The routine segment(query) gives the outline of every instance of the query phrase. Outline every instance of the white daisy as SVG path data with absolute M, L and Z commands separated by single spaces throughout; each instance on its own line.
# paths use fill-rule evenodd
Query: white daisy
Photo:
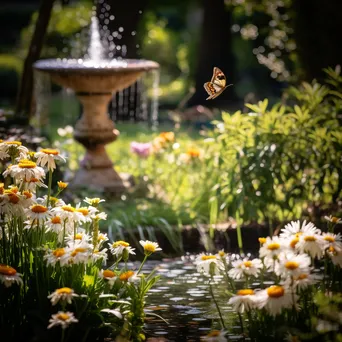
M 232 305 L 233 309 L 238 312 L 240 313 L 244 313 L 245 311 L 249 311 L 254 308 L 256 307 L 254 290 L 250 289 L 242 289 L 237 292 L 237 295 L 234 296 L 229 299 L 228 304 Z
M 333 247 L 329 247 L 328 252 L 328 254 L 330 258 L 334 265 L 336 265 L 340 267 L 342 267 L 342 249 L 335 248 Z
M 49 324 L 47 328 L 49 329 L 55 326 L 61 326 L 62 329 L 66 329 L 69 325 L 73 323 L 77 323 L 78 321 L 72 312 L 66 312 L 60 311 L 56 314 L 52 315 L 52 316 L 49 321 L 50 324 Z
M 284 240 L 276 236 L 272 237 L 267 237 L 265 242 L 264 242 L 260 248 L 259 253 L 260 258 L 265 258 L 273 260 L 277 259 L 280 253 L 284 252 L 287 248 L 286 248 Z
M 203 272 L 204 274 L 213 276 L 214 275 L 220 274 L 220 268 L 222 267 L 221 262 L 216 255 L 202 253 L 196 257 L 195 262 L 194 262 L 197 267 L 197 271 L 199 272 Z
M 35 192 L 36 192 L 37 187 L 39 187 L 48 188 L 46 184 L 41 180 L 43 179 L 34 178 L 32 178 L 28 180 L 24 179 L 23 182 L 23 188 L 30 191 Z
M 294 283 L 293 285 L 297 288 L 301 290 L 301 289 L 305 289 L 310 286 L 315 284 L 317 281 L 312 274 L 308 273 L 304 273 L 300 274 L 294 278 Z
M 330 247 L 332 247 L 336 249 L 342 249 L 342 237 L 340 233 L 336 234 L 330 233 L 324 233 L 322 234 L 323 246 L 324 250 Z
M 98 207 L 99 203 L 104 202 L 106 201 L 104 199 L 96 198 L 91 198 L 85 197 L 84 202 L 85 202 L 92 206 L 97 207 Z
M 20 184 L 24 181 L 29 182 L 32 178 L 42 180 L 45 176 L 45 171 L 40 167 L 36 165 L 36 163 L 30 160 L 26 159 L 21 159 L 18 164 L 13 165 L 7 168 L 3 173 L 4 177 L 10 176 L 14 178 L 17 183 Z
M 140 281 L 140 276 L 137 274 L 138 273 L 131 270 L 129 270 L 124 272 L 119 275 L 119 279 L 123 282 L 131 283 L 135 283 Z
M 27 217 L 33 220 L 36 220 L 40 222 L 43 222 L 48 219 L 51 215 L 51 214 L 46 206 L 38 204 L 34 204 L 29 208 L 25 210 L 25 213 Z
M 108 269 L 104 270 L 103 269 L 98 273 L 99 278 L 103 279 L 111 286 L 113 286 L 114 283 L 117 278 L 117 276 L 115 272 L 113 271 Z
M 35 201 L 35 197 L 33 193 L 32 192 L 28 190 L 24 190 L 22 193 L 23 198 L 21 202 L 23 207 L 26 208 L 30 207 L 30 206 L 34 205 Z
M 296 247 L 301 253 L 305 253 L 309 254 L 312 258 L 316 258 L 320 259 L 323 255 L 323 249 L 324 243 L 321 235 L 308 233 L 303 234 L 299 236 L 299 241 Z
M 74 297 L 78 297 L 80 296 L 76 294 L 73 289 L 67 287 L 63 287 L 63 288 L 56 289 L 53 293 L 48 296 L 48 299 L 50 299 L 52 305 L 56 305 L 59 301 L 65 302 L 69 304 L 71 304 Z
M 311 261 L 310 257 L 306 254 L 295 254 L 291 252 L 287 252 L 280 255 L 278 259 L 278 263 L 276 265 L 275 269 L 275 273 L 283 278 L 289 277 L 296 277 L 304 273 L 309 273 Z
M 86 207 L 80 207 L 80 204 L 78 204 L 75 209 L 76 209 L 77 212 L 81 213 L 84 217 L 84 222 L 92 222 L 92 219 L 95 218 L 96 214 L 98 211 L 99 210 L 92 206 Z
M 144 249 L 145 256 L 146 255 L 150 255 L 155 252 L 163 250 L 159 247 L 158 243 L 147 240 L 146 241 L 140 240 L 139 242 L 142 246 Z
M 54 215 L 56 216 L 49 217 L 49 218 L 45 224 L 45 225 L 47 229 L 46 232 L 51 231 L 56 233 L 59 234 L 62 232 L 63 232 L 63 224 L 62 220 L 60 216 Z
M 342 222 L 342 219 L 335 217 L 331 215 L 329 216 L 324 216 L 325 219 L 330 222 L 334 224 L 338 224 Z
M 89 259 L 93 246 L 83 241 L 79 243 L 75 242 L 75 243 L 66 249 L 67 253 L 61 257 L 61 261 L 66 264 L 70 265 L 74 264 L 87 263 Z
M 108 241 L 108 238 L 106 233 L 99 233 L 98 236 L 98 247 L 100 248 L 104 242 Z
M 17 285 L 22 285 L 23 283 L 22 278 L 22 274 L 18 273 L 13 267 L 3 264 L 0 264 L 0 283 L 3 283 L 7 288 L 12 286 L 15 283 L 19 284 Z
M 224 342 L 228 341 L 226 337 L 225 336 L 227 333 L 227 331 L 223 330 L 212 330 L 209 334 L 200 337 L 201 341 L 212 342 Z
M 66 162 L 66 161 L 65 157 L 61 156 L 59 151 L 55 149 L 41 149 L 39 152 L 35 153 L 35 158 L 37 158 L 37 164 L 38 164 L 43 167 L 47 165 L 48 170 L 52 170 L 52 171 L 56 168 L 56 164 L 55 161 L 59 161 Z
M 316 228 L 314 224 L 310 222 L 309 221 L 308 223 L 304 220 L 301 226 L 299 220 L 297 221 L 293 221 L 288 224 L 281 230 L 280 237 L 283 238 L 292 238 L 299 235 L 304 234 L 320 234 L 320 229 Z
M 97 249 L 93 250 L 91 255 L 90 256 L 91 259 L 95 262 L 99 260 L 102 260 L 104 264 L 107 260 L 108 256 L 107 252 L 107 248 L 101 250 Z
M 274 285 L 264 290 L 258 291 L 256 294 L 256 304 L 260 309 L 264 308 L 270 315 L 275 316 L 281 313 L 283 308 L 284 309 L 290 308 L 296 306 L 298 298 L 296 294 L 291 292 L 290 288 L 283 286 L 278 285 Z
M 249 259 L 247 258 L 242 259 L 244 260 L 237 260 L 232 262 L 232 266 L 233 268 L 229 270 L 228 274 L 231 278 L 236 279 L 240 279 L 243 277 L 253 276 L 257 276 L 260 272 L 260 269 L 264 267 L 260 259 L 247 260 Z
M 19 156 L 26 158 L 26 157 L 29 152 L 29 150 L 24 146 L 23 146 L 21 142 L 12 140 L 14 141 L 5 141 L 1 143 L 0 144 L 0 150 L 3 157 L 6 158 L 10 156 L 15 157 L 15 158 Z
M 109 243 L 110 250 L 112 254 L 118 258 L 120 258 L 122 257 L 124 253 L 128 255 L 131 254 L 135 255 L 134 248 L 130 247 L 130 244 L 124 241 L 120 240 L 119 241 L 115 241 L 115 242 L 111 244 Z
M 57 206 L 53 208 L 52 208 L 51 212 L 58 216 L 60 216 L 62 220 L 63 221 L 67 219 L 69 223 L 81 223 L 85 221 L 85 219 L 82 213 L 76 211 L 76 208 L 72 207 L 69 203 L 69 205 Z
M 72 246 L 74 243 L 75 242 L 81 243 L 82 242 L 90 243 L 91 239 L 91 236 L 87 234 L 83 231 L 78 231 L 75 236 L 73 232 L 69 234 L 65 237 L 65 241 L 68 246 Z
M 68 261 L 68 258 L 65 258 L 65 256 L 67 253 L 67 252 L 66 248 L 58 248 L 54 250 L 48 250 L 45 256 L 44 255 L 44 260 L 46 260 L 48 266 L 49 265 L 55 266 L 57 262 L 59 262 L 61 267 L 67 265 Z

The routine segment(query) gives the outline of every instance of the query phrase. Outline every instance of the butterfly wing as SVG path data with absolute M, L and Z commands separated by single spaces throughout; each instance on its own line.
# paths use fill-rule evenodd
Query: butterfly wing
M 224 88 L 214 83 L 210 82 L 206 82 L 204 85 L 204 87 L 207 92 L 209 96 L 206 100 L 213 99 L 218 96 L 222 92 Z
M 226 86 L 226 78 L 224 74 L 219 68 L 215 67 L 214 67 L 213 71 L 213 75 L 211 80 L 211 84 L 212 83 L 223 88 Z

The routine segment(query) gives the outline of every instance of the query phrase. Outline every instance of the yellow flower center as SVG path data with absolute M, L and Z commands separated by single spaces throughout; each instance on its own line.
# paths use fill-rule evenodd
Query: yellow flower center
M 35 213 L 44 213 L 49 209 L 45 206 L 41 205 L 34 205 L 33 207 L 32 205 L 31 211 Z
M 335 238 L 332 236 L 326 236 L 325 235 L 324 240 L 330 242 L 331 243 L 335 242 Z
M 30 191 L 25 190 L 24 192 L 23 190 L 23 194 L 27 199 L 32 198 L 33 195 L 32 194 Z
M 4 189 L 4 183 L 0 183 L 0 194 L 3 194 L 5 190 Z
M 63 248 L 59 248 L 53 251 L 53 255 L 57 258 L 59 258 L 63 256 L 64 254 L 65 256 L 65 249 Z
M 103 276 L 107 278 L 112 278 L 116 276 L 115 272 L 112 271 L 107 269 L 108 270 L 104 270 L 103 272 Z
M 290 245 L 290 247 L 294 249 L 296 245 L 299 241 L 299 239 L 297 238 L 293 238 L 295 239 L 291 240 Z
M 31 178 L 28 182 L 29 183 L 34 183 L 39 182 L 39 179 L 35 178 Z
M 312 242 L 316 241 L 316 238 L 313 236 L 305 236 L 304 239 L 304 241 L 308 242 Z
M 68 185 L 69 184 L 61 181 L 58 181 L 57 184 L 60 189 L 64 189 L 67 188 Z
M 5 141 L 5 144 L 9 145 L 13 145 L 20 146 L 23 144 L 19 141 Z
M 250 289 L 242 289 L 238 291 L 237 294 L 237 295 L 242 296 L 250 295 L 254 295 L 254 290 Z
M 248 268 L 252 267 L 252 262 L 250 261 L 244 261 L 242 265 L 240 266 L 244 265 L 247 269 Z
M 0 274 L 6 275 L 8 276 L 12 276 L 16 274 L 18 272 L 15 269 L 10 266 L 4 264 L 0 264 Z
M 264 244 L 266 242 L 266 238 L 262 237 L 258 238 L 258 240 L 260 244 Z
M 279 298 L 283 296 L 285 292 L 283 287 L 275 285 L 270 287 L 266 290 L 269 297 L 274 298 Z
M 79 253 L 85 253 L 87 250 L 84 248 L 79 248 L 81 247 L 77 248 L 70 254 L 73 258 L 74 257 Z
M 306 274 L 300 274 L 297 278 L 297 280 L 303 280 L 308 278 L 308 275 Z
M 82 240 L 83 236 L 83 234 L 82 233 L 78 233 L 75 235 L 75 239 L 78 240 Z
M 89 214 L 89 210 L 86 208 L 77 208 L 76 211 L 81 213 L 85 216 L 87 216 Z
M 329 247 L 329 252 L 335 255 L 337 254 L 337 253 L 336 249 L 332 246 Z
M 128 281 L 128 279 L 134 275 L 134 272 L 132 271 L 129 271 L 122 273 L 119 278 L 120 278 L 121 281 Z
M 299 263 L 294 261 L 289 261 L 285 263 L 285 267 L 290 270 L 294 270 L 298 268 L 299 267 Z
M 98 241 L 102 241 L 106 239 L 106 238 L 103 234 L 99 234 L 98 239 Z
M 62 210 L 69 212 L 75 212 L 76 209 L 70 206 L 62 206 Z
M 57 317 L 58 319 L 63 321 L 67 321 L 70 317 L 68 314 L 64 313 L 61 313 L 57 315 Z
M 299 232 L 295 234 L 295 238 L 299 238 L 303 233 L 301 232 Z
M 220 336 L 220 333 L 222 333 L 218 330 L 214 330 L 210 332 L 207 336 L 208 337 L 216 337 Z
M 67 287 L 62 287 L 64 288 L 57 289 L 56 292 L 58 294 L 72 294 L 73 292 L 73 290 L 72 289 Z
M 205 261 L 208 260 L 212 259 L 216 259 L 216 256 L 212 255 L 203 255 L 201 258 L 201 260 Z
M 20 200 L 20 198 L 14 193 L 10 193 L 9 195 L 8 193 L 9 201 L 9 202 L 13 204 L 17 204 Z
M 170 142 L 174 141 L 174 139 L 175 137 L 173 132 L 161 132 L 159 136 L 161 138 L 165 140 L 165 141 L 169 141 Z
M 340 219 L 336 217 L 332 217 L 331 220 L 332 223 L 337 223 L 339 220 Z
M 59 155 L 59 151 L 54 149 L 43 149 L 41 150 L 40 151 L 40 152 L 50 155 Z
M 267 247 L 267 249 L 272 251 L 275 250 L 279 249 L 280 248 L 280 244 L 278 243 L 273 242 L 275 243 L 270 243 Z
M 156 248 L 155 245 L 151 244 L 152 243 L 148 243 L 144 245 L 144 250 L 148 252 L 155 252 Z
M 190 149 L 185 153 L 191 157 L 196 158 L 200 156 L 200 151 L 196 149 Z
M 51 218 L 51 223 L 56 224 L 61 224 L 61 218 L 58 216 L 54 216 L 56 217 Z
M 93 198 L 89 200 L 89 201 L 92 206 L 97 206 L 100 202 L 100 198 Z
M 26 159 L 23 159 L 19 161 L 18 166 L 21 168 L 31 169 L 36 167 L 36 163 Z
M 223 251 L 219 251 L 218 254 L 220 257 L 224 257 L 226 253 Z
M 114 242 L 112 246 L 114 247 L 112 248 L 115 248 L 119 246 L 126 247 L 130 246 L 130 244 L 124 241 L 120 240 L 115 242 Z

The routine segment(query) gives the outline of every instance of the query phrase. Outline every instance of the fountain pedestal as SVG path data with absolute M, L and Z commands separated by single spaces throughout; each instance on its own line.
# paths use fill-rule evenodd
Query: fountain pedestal
M 146 71 L 159 68 L 158 64 L 152 61 L 136 60 L 106 61 L 99 63 L 93 64 L 88 61 L 68 59 L 64 60 L 40 60 L 33 65 L 36 70 L 50 74 L 52 81 L 65 87 L 73 89 L 83 106 L 83 112 L 81 118 L 76 122 L 74 133 L 75 140 L 81 143 L 86 149 L 86 154 L 70 186 L 75 188 L 82 187 L 88 187 L 116 194 L 122 194 L 131 182 L 129 176 L 122 177 L 116 171 L 105 149 L 105 145 L 116 140 L 119 134 L 114 123 L 109 117 L 107 111 L 109 103 L 114 93 L 131 85 Z

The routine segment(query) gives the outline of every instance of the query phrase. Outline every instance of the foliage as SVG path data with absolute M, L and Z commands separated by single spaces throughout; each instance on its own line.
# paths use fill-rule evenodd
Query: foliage
M 1 97 L 12 97 L 15 95 L 16 91 L 19 81 L 19 75 L 21 74 L 22 64 L 22 60 L 15 56 L 8 54 L 0 54 L 0 78 L 7 81 L 5 83 L 1 83 L 0 87 L 0 91 Z
M 245 105 L 252 111 L 243 115 L 240 110 L 232 114 L 222 113 L 222 121 L 215 121 L 214 133 L 210 135 L 215 139 L 206 155 L 207 171 L 207 185 L 203 191 L 202 200 L 196 206 L 208 200 L 218 202 L 218 207 L 228 215 L 242 218 L 244 222 L 254 220 L 269 222 L 269 220 L 278 220 L 282 221 L 297 217 L 312 203 L 326 204 L 338 200 L 341 190 L 341 137 L 338 118 L 341 108 L 341 93 L 337 90 L 330 90 L 327 85 L 303 83 L 299 88 L 289 88 L 289 105 L 278 103 L 269 108 L 267 99 L 254 105 Z M 338 82 L 340 76 L 331 70 L 336 78 L 330 78 L 330 82 Z M 209 187 L 211 190 L 208 198 L 205 193 Z
M 31 152 L 19 142 L 13 141 L 0 141 L 0 160 L 5 163 L 12 162 L 3 173 L 4 183 L 0 183 L 0 215 L 1 219 L 0 232 L 0 327 L 3 332 L 2 341 L 68 341 L 72 340 L 93 341 L 103 341 L 107 338 L 119 336 L 125 340 L 143 341 L 144 337 L 142 330 L 145 316 L 144 309 L 146 294 L 158 279 L 153 273 L 147 274 L 140 273 L 146 260 L 153 252 L 161 250 L 156 243 L 139 240 L 145 256 L 137 271 L 128 268 L 129 254 L 136 254 L 126 241 L 116 241 L 108 243 L 107 235 L 99 232 L 99 220 L 106 220 L 107 216 L 100 208 L 102 200 L 98 198 L 85 198 L 86 206 L 79 201 L 76 207 L 67 204 L 59 198 L 60 193 L 67 187 L 67 183 L 59 182 L 56 191 L 52 197 L 52 180 L 56 162 L 65 160 L 56 149 L 43 149 L 37 153 Z M 104 248 L 108 245 L 114 264 L 107 270 L 108 248 Z M 45 171 L 43 167 L 47 168 L 48 187 L 44 183 Z M 41 195 L 43 187 L 47 187 L 47 195 L 39 197 L 37 193 Z

